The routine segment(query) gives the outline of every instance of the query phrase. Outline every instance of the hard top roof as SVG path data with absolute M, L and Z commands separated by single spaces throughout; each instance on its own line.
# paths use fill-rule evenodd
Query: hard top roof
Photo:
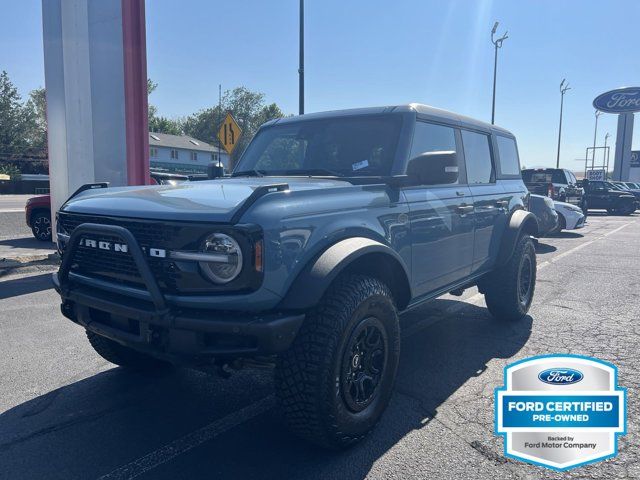
M 461 126 L 484 131 L 491 131 L 509 136 L 513 136 L 513 134 L 507 130 L 500 127 L 449 111 L 417 103 L 399 105 L 348 109 L 313 113 L 276 119 L 266 123 L 265 125 L 282 124 L 291 123 L 300 121 L 321 119 L 342 116 L 348 116 L 414 112 L 423 117 L 436 121 L 440 120 Z

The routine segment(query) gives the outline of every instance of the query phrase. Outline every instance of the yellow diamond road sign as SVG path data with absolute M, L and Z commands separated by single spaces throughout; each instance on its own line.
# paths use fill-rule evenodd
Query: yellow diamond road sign
M 242 131 L 237 123 L 231 114 L 228 111 L 226 117 L 218 132 L 218 137 L 223 147 L 230 156 L 239 141 Z

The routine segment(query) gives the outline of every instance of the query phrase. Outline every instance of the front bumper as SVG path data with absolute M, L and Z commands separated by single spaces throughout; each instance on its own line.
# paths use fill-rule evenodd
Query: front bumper
M 61 308 L 63 315 L 88 330 L 130 347 L 176 363 L 196 363 L 216 358 L 278 354 L 288 349 L 296 335 L 304 319 L 304 314 L 279 312 L 259 313 L 247 313 L 227 312 L 197 308 L 184 308 L 169 304 L 160 289 L 135 238 L 126 228 L 111 225 L 83 224 L 75 228 L 67 244 L 59 272 L 53 275 L 53 284 L 63 300 Z M 131 289 L 125 286 L 84 277 L 70 271 L 71 259 L 82 235 L 89 233 L 100 233 L 119 236 L 127 245 L 146 287 L 145 291 Z

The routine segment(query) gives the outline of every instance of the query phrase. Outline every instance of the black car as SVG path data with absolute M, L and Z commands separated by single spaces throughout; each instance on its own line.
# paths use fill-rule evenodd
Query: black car
M 630 192 L 621 189 L 606 181 L 590 181 L 586 179 L 579 182 L 580 186 L 584 189 L 586 202 L 590 210 L 595 209 L 605 209 L 609 214 L 630 215 L 636 210 L 636 197 Z
M 607 182 L 607 183 L 617 189 L 631 194 L 635 196 L 636 202 L 636 209 L 640 208 L 640 188 L 630 186 L 625 182 L 615 181 Z
M 584 190 L 579 186 L 575 175 L 569 170 L 557 168 L 542 168 L 538 169 L 526 169 L 522 170 L 522 177 L 525 184 L 531 193 L 550 197 L 554 200 L 570 203 L 580 207 L 586 213 L 587 207 L 584 203 Z

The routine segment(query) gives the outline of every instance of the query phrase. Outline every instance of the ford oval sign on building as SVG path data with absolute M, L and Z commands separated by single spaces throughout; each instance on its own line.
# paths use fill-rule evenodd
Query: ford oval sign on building
M 640 111 L 640 87 L 624 87 L 603 93 L 594 99 L 593 106 L 598 110 L 609 113 L 630 113 Z

